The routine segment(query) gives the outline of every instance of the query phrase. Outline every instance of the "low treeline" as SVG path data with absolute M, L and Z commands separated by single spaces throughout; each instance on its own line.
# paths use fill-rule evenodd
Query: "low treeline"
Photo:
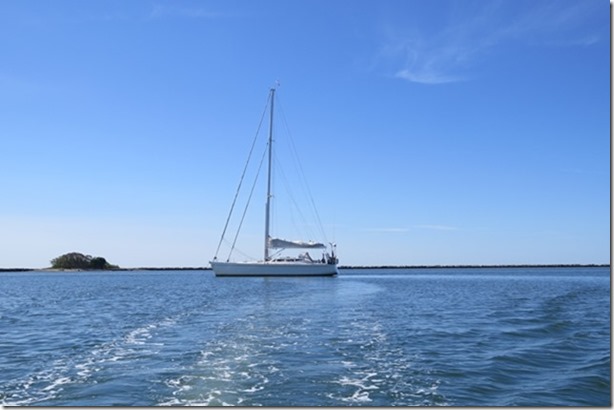
M 70 269 L 83 270 L 108 270 L 119 269 L 119 266 L 110 264 L 104 257 L 95 257 L 76 252 L 72 252 L 57 257 L 51 260 L 51 269 L 72 270 Z
M 609 267 L 609 264 L 519 264 L 517 265 L 418 265 L 396 266 L 392 265 L 372 266 L 339 266 L 339 269 L 455 269 L 478 268 L 560 268 L 595 267 Z

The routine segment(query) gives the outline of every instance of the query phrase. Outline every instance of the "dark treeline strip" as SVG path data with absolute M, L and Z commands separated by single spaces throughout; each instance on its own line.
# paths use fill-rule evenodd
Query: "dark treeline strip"
M 509 268 L 582 268 L 605 267 L 610 267 L 610 264 L 522 264 L 518 265 L 401 265 L 397 266 L 393 265 L 367 266 L 339 266 L 340 270 L 365 269 L 465 269 L 472 268 L 486 269 Z M 107 269 L 111 271 L 198 271 L 211 270 L 211 267 L 139 267 L 137 268 L 125 268 Z M 44 271 L 57 271 L 62 269 L 43 268 L 41 269 L 29 268 L 0 268 L 0 272 L 21 272 Z
M 556 268 L 568 268 L 591 267 L 610 267 L 610 264 L 520 264 L 516 265 L 410 265 L 396 266 L 392 265 L 370 266 L 339 266 L 339 269 L 456 269 L 479 268 Z

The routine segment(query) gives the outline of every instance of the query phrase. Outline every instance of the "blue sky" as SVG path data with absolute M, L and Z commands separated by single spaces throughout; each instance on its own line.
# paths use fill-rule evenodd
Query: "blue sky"
M 342 265 L 442 264 L 609 263 L 610 252 L 610 4 L 602 0 L 458 1 L 395 0 L 231 1 L 6 1 L 0 2 L 0 187 L 0 267 L 46 267 L 52 258 L 72 250 L 103 257 L 123 267 L 156 266 L 206 266 L 212 258 L 270 87 L 279 79 L 278 96 L 329 240 L 337 241 Z M 246 224 L 246 253 L 261 254 L 262 221 Z M 263 216 L 263 198 L 254 199 L 256 218 Z

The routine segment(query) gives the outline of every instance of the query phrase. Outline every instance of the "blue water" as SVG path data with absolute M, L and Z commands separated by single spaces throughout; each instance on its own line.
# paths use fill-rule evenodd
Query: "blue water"
M 610 332 L 610 268 L 515 268 L 505 269 L 343 270 L 337 278 L 215 278 L 210 271 L 116 272 L 52 272 L 0 273 L 0 404 L 58 406 L 242 405 L 289 406 L 401 405 L 504 406 L 611 405 Z

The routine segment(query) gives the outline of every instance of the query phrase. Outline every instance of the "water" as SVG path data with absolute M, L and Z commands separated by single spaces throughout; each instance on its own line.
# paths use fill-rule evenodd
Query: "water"
M 304 406 L 395 405 L 509 406 L 611 405 L 610 334 L 610 268 L 344 270 L 337 278 L 215 278 L 210 271 L 28 273 L 0 273 L 0 404 L 8 405 L 77 406 L 226 405 Z

